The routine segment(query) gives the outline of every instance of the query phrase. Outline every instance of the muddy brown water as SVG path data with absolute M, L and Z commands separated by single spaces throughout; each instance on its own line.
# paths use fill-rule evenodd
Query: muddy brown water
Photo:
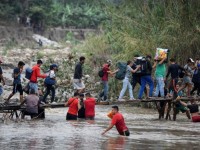
M 104 137 L 100 134 L 108 125 L 110 119 L 106 116 L 109 111 L 111 106 L 96 106 L 96 120 L 88 122 L 84 120 L 76 121 L 66 121 L 65 118 L 66 112 L 68 108 L 50 109 L 46 109 L 46 118 L 43 120 L 34 120 L 30 121 L 28 115 L 25 120 L 16 122 L 14 121 L 0 122 L 0 149 L 3 150 L 24 149 L 29 150 L 39 150 L 37 149 L 52 150 L 71 149 L 84 150 L 109 149 L 107 150 L 118 149 L 154 149 L 158 150 L 173 149 L 200 149 L 200 123 L 193 123 L 187 119 L 185 115 L 181 114 L 177 116 L 177 121 L 172 121 L 158 120 L 157 112 L 151 109 L 146 109 L 120 105 L 119 107 L 124 116 L 127 125 L 131 133 L 130 137 L 125 137 L 119 136 L 115 128 L 111 129 Z

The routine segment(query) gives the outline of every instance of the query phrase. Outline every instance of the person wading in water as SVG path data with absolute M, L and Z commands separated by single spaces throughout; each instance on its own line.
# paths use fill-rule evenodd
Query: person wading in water
M 118 131 L 120 135 L 127 136 L 131 135 L 130 134 L 130 133 L 125 123 L 124 118 L 120 112 L 119 114 L 119 110 L 118 106 L 112 106 L 112 116 L 113 114 L 112 120 L 109 126 L 102 134 L 103 135 L 108 131 L 113 128 L 114 124 L 116 126 L 117 130 Z

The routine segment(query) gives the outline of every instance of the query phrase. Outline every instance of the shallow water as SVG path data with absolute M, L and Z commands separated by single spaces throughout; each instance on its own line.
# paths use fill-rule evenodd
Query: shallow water
M 153 110 L 127 106 L 119 106 L 120 110 L 124 116 L 127 125 L 131 133 L 130 137 L 125 137 L 119 136 L 115 128 L 107 132 L 105 136 L 101 136 L 101 132 L 107 127 L 110 120 L 106 116 L 109 111 L 111 106 L 96 106 L 96 120 L 88 122 L 84 120 L 76 121 L 70 121 L 66 122 L 65 119 L 66 112 L 68 108 L 52 109 L 46 109 L 46 120 L 38 120 L 30 121 L 28 116 L 25 121 L 13 122 L 15 121 L 9 121 L 5 123 L 0 122 L 0 146 L 2 150 L 23 149 L 33 150 L 44 149 L 79 149 L 81 150 L 96 149 L 150 149 L 200 149 L 200 123 L 193 123 L 188 120 L 185 115 L 181 114 L 177 116 L 177 121 L 173 121 L 157 120 L 158 116 L 156 111 Z

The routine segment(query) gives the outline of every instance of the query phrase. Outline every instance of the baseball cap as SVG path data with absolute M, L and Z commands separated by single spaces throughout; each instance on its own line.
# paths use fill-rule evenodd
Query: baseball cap
M 50 69 L 53 69 L 55 67 L 57 69 L 58 69 L 58 65 L 56 64 L 52 64 L 51 66 L 50 64 Z

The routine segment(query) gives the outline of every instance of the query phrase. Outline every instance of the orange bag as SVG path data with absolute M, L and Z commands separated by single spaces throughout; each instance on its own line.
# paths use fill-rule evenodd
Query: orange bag
M 111 119 L 113 118 L 113 116 L 112 111 L 111 111 L 106 115 Z

